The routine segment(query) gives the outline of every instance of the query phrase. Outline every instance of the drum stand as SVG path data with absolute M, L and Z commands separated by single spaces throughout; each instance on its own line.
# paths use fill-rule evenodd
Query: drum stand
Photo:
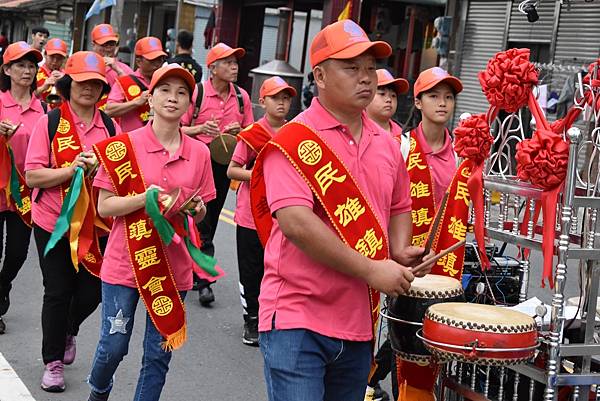
M 558 260 L 554 270 L 555 286 L 550 307 L 550 324 L 541 328 L 542 344 L 535 359 L 529 363 L 513 366 L 492 367 L 454 361 L 446 364 L 439 376 L 437 400 L 510 400 L 514 401 L 535 400 L 551 401 L 600 399 L 600 358 L 600 347 L 596 325 L 598 286 L 600 282 L 600 245 L 598 239 L 598 213 L 600 209 L 600 111 L 594 110 L 582 101 L 585 90 L 591 93 L 593 105 L 600 101 L 600 89 L 583 84 L 580 75 L 578 92 L 575 97 L 575 106 L 583 110 L 584 129 L 574 127 L 568 130 L 566 137 L 570 141 L 568 170 L 564 188 L 557 206 L 556 232 L 560 233 L 556 242 Z M 542 190 L 517 179 L 514 159 L 515 145 L 526 137 L 525 130 L 529 124 L 524 123 L 525 109 L 515 113 L 497 118 L 492 128 L 495 139 L 494 151 L 487 163 L 484 179 L 486 200 L 485 223 L 488 235 L 491 239 L 519 246 L 522 277 L 519 298 L 520 302 L 527 300 L 529 285 L 540 285 L 542 268 L 533 270 L 527 250 L 542 252 L 541 215 L 537 227 L 532 217 L 535 213 L 535 201 L 541 200 Z M 579 302 L 581 318 L 565 324 L 565 287 L 568 270 L 572 276 L 579 264 L 581 291 Z M 492 192 L 500 193 L 498 205 L 492 205 Z M 566 333 L 565 329 L 570 327 L 581 326 Z M 594 73 L 595 80 L 599 75 L 597 69 Z

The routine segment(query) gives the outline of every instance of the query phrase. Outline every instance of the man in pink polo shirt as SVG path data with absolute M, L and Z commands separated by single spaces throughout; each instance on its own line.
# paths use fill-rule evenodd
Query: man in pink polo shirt
M 124 132 L 128 132 L 143 127 L 149 119 L 149 114 L 150 110 L 148 102 L 149 93 L 148 89 L 153 73 L 163 65 L 167 55 L 163 49 L 162 44 L 158 38 L 154 37 L 144 37 L 136 42 L 135 48 L 136 62 L 137 69 L 133 74 L 125 75 L 118 77 L 108 96 L 106 108 L 106 113 L 111 117 L 119 117 L 121 126 Z
M 128 65 L 123 63 L 116 58 L 118 50 L 119 37 L 110 24 L 99 24 L 93 28 L 91 33 L 92 41 L 92 50 L 104 58 L 107 69 L 106 76 L 109 85 L 112 87 L 119 76 L 130 74 L 133 74 L 133 70 Z
M 243 89 L 234 84 L 238 75 L 238 59 L 244 56 L 245 50 L 241 48 L 233 48 L 223 43 L 218 43 L 207 53 L 206 62 L 211 77 L 196 88 L 188 113 L 182 118 L 183 132 L 198 139 L 208 145 L 221 133 L 235 135 L 254 122 L 251 103 L 248 93 Z M 212 169 L 217 195 L 215 199 L 207 204 L 207 214 L 204 220 L 198 225 L 202 238 L 202 251 L 209 255 L 214 256 L 214 249 L 213 240 L 219 219 L 229 188 L 230 180 L 227 176 L 228 163 L 224 165 L 212 160 Z M 207 281 L 199 280 L 198 285 L 200 303 L 205 306 L 214 301 L 214 295 Z
M 301 141 L 296 151 L 305 165 L 316 165 L 323 159 L 336 160 L 336 168 L 332 170 L 332 161 L 322 166 L 314 175 L 318 185 L 313 185 L 306 166 L 289 162 L 297 156 L 271 144 L 264 148 L 253 170 L 253 212 L 261 238 L 265 231 L 259 224 L 261 216 L 273 216 L 272 227 L 267 233 L 264 273 L 259 300 L 259 327 L 269 401 L 363 400 L 372 358 L 373 323 L 372 304 L 378 302 L 370 288 L 394 296 L 405 293 L 414 277 L 409 267 L 421 260 L 423 249 L 411 247 L 411 205 L 408 174 L 402 160 L 399 147 L 392 137 L 369 119 L 364 111 L 373 98 L 377 87 L 376 60 L 391 55 L 391 47 L 386 42 L 371 42 L 361 28 L 350 19 L 330 24 L 317 34 L 311 45 L 310 58 L 319 95 L 294 121 L 302 123 L 287 131 L 285 125 L 274 140 L 281 143 L 291 140 Z M 261 187 L 261 169 L 268 213 L 259 213 L 255 207 L 256 189 Z M 327 199 L 333 196 L 342 197 L 342 203 L 331 214 Z M 375 230 L 362 227 L 365 218 L 376 221 Z M 306 130 L 301 125 L 308 126 L 313 136 L 305 139 Z M 356 243 L 345 240 L 354 235 L 361 238 Z M 389 242 L 389 253 L 378 233 Z M 316 147 L 318 140 L 331 150 L 325 152 L 324 146 Z M 383 254 L 378 259 L 372 258 L 380 250 Z M 332 153 L 338 159 L 324 158 Z

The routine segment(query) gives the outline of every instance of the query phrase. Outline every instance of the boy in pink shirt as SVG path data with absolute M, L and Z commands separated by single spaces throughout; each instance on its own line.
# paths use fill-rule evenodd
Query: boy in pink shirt
M 237 224 L 236 229 L 236 238 L 240 287 L 240 296 L 244 310 L 244 326 L 242 338 L 243 343 L 252 346 L 258 346 L 258 298 L 264 270 L 263 260 L 264 252 L 257 233 L 251 211 L 250 202 L 250 179 L 255 159 L 262 148 L 286 122 L 286 117 L 289 111 L 293 97 L 297 95 L 296 89 L 289 85 L 280 77 L 276 76 L 265 80 L 260 89 L 260 105 L 265 111 L 265 116 L 238 134 L 238 142 L 227 172 L 228 178 L 241 181 L 237 194 L 237 202 L 234 219 Z
M 107 401 L 113 385 L 113 377 L 121 361 L 127 353 L 132 332 L 135 312 L 139 299 L 143 300 L 147 312 L 141 371 L 133 399 L 143 401 L 159 401 L 173 350 L 181 347 L 186 340 L 185 310 L 182 302 L 187 291 L 191 289 L 194 263 L 186 246 L 189 236 L 168 243 L 158 234 L 159 226 L 150 222 L 149 216 L 153 218 L 150 206 L 167 200 L 167 194 L 178 188 L 182 191 L 180 199 L 189 199 L 196 204 L 184 210 L 181 203 L 176 201 L 173 215 L 164 214 L 173 223 L 194 229 L 194 220 L 201 220 L 207 211 L 203 203 L 215 197 L 208 148 L 180 132 L 180 118 L 188 108 L 195 82 L 193 77 L 186 69 L 174 64 L 157 69 L 149 86 L 150 101 L 155 112 L 154 119 L 144 127 L 96 145 L 95 150 L 102 164 L 94 183 L 99 190 L 98 211 L 101 216 L 115 217 L 113 229 L 110 234 L 101 273 L 103 298 L 101 334 L 88 381 L 91 388 L 89 401 Z M 124 176 L 119 174 L 120 166 L 130 166 L 128 174 Z
M 28 144 L 34 127 L 39 119 L 45 112 L 39 99 L 34 96 L 34 90 L 38 63 L 43 56 L 24 42 L 17 42 L 8 46 L 3 55 L 3 64 L 0 71 L 0 152 L 4 152 L 5 160 L 9 160 L 8 148 L 12 149 L 14 161 L 20 180 L 16 183 L 24 186 L 20 194 L 12 193 L 11 199 L 7 199 L 6 192 L 11 188 L 10 181 L 5 182 L 5 187 L 0 188 L 0 238 L 6 238 L 3 264 L 0 270 L 0 335 L 7 329 L 1 317 L 7 313 L 10 303 L 9 294 L 12 284 L 27 257 L 31 234 L 31 196 L 23 181 L 25 158 Z M 1 166 L 10 169 L 14 166 Z M 0 243 L 0 255 L 3 249 Z M 20 195 L 19 199 L 14 197 Z
M 235 84 L 238 74 L 238 59 L 245 55 L 245 50 L 241 48 L 233 48 L 223 43 L 219 43 L 210 49 L 206 57 L 206 64 L 209 70 L 210 78 L 198 86 L 194 94 L 189 110 L 182 118 L 183 132 L 190 136 L 194 137 L 208 146 L 213 140 L 219 141 L 217 136 L 221 134 L 237 135 L 241 130 L 254 122 L 251 102 L 247 92 Z M 227 176 L 227 164 L 221 164 L 212 159 L 211 163 L 216 191 L 216 198 L 207 205 L 207 217 L 198 225 L 202 238 L 202 251 L 213 257 L 215 252 L 213 241 L 219 221 L 219 217 L 229 190 L 230 180 Z M 215 300 L 214 293 L 206 280 L 197 280 L 200 305 L 207 306 Z
M 361 28 L 350 19 L 330 24 L 317 34 L 311 45 L 310 58 L 319 95 L 307 110 L 285 126 L 261 152 L 253 169 L 251 197 L 253 212 L 260 238 L 265 244 L 265 270 L 260 292 L 259 329 L 269 401 L 363 400 L 372 357 L 373 321 L 380 291 L 393 296 L 405 293 L 414 277 L 409 266 L 421 261 L 423 249 L 410 246 L 411 219 L 408 175 L 395 140 L 369 119 L 363 109 L 372 101 L 377 85 L 375 62 L 392 54 L 390 46 L 384 42 L 371 42 Z
M 376 123 L 385 130 L 389 132 L 394 137 L 398 137 L 402 132 L 402 128 L 393 119 L 397 109 L 399 95 L 407 92 L 409 88 L 408 81 L 402 78 L 394 78 L 387 69 L 377 69 L 377 91 L 373 100 L 366 109 L 368 116 Z
M 150 108 L 148 102 L 149 93 L 148 88 L 151 79 L 154 72 L 162 66 L 167 55 L 163 49 L 162 44 L 158 38 L 152 37 L 144 37 L 136 42 L 135 48 L 136 62 L 137 70 L 132 74 L 126 74 L 118 77 L 108 96 L 106 107 L 106 113 L 110 116 L 114 118 L 118 117 L 123 131 L 128 132 L 142 127 L 148 122 L 150 114 Z

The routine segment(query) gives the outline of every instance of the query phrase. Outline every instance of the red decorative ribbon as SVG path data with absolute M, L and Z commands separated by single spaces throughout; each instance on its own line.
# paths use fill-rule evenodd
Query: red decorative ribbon
M 491 105 L 498 109 L 503 109 L 511 113 L 516 111 L 527 104 L 528 99 L 532 86 L 538 84 L 538 73 L 534 65 L 529 61 L 530 49 L 508 49 L 510 50 L 498 53 L 492 58 L 488 62 L 486 70 L 479 73 L 479 80 L 485 95 Z
M 471 174 L 467 182 L 467 185 L 473 205 L 474 217 L 474 231 L 480 254 L 483 269 L 487 269 L 491 266 L 486 254 L 485 245 L 483 175 L 484 161 L 489 155 L 493 141 L 486 115 L 480 114 L 469 117 L 461 121 L 458 126 L 454 131 L 455 140 L 454 144 L 454 148 L 457 154 L 461 157 L 471 160 L 472 164 Z

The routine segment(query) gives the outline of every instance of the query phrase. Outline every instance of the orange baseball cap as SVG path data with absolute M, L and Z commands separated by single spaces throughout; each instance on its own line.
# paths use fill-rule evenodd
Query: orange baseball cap
M 70 76 L 75 81 L 79 82 L 96 79 L 100 80 L 106 84 L 108 83 L 105 77 L 106 71 L 105 63 L 103 57 L 99 56 L 97 53 L 89 51 L 79 51 L 70 56 L 67 61 L 64 69 L 64 73 Z
M 434 67 L 429 69 L 422 71 L 418 77 L 414 85 L 414 95 L 416 98 L 420 94 L 431 89 L 440 83 L 445 82 L 453 88 L 456 94 L 460 93 L 463 89 L 462 82 L 457 78 L 451 75 L 445 70 L 439 67 Z
M 371 49 L 376 59 L 388 58 L 392 54 L 392 49 L 390 45 L 383 41 L 371 41 L 361 27 L 352 20 L 342 20 L 329 25 L 320 31 L 315 37 L 312 42 L 310 50 L 310 56 L 311 68 L 328 59 L 348 59 L 356 57 Z
M 190 92 L 190 97 L 194 90 L 196 83 L 194 78 L 188 70 L 175 63 L 172 63 L 167 65 L 160 68 L 153 73 L 151 81 L 148 89 L 151 93 L 158 83 L 162 80 L 169 77 L 178 77 L 184 80 L 188 87 Z
M 109 24 L 99 24 L 93 28 L 91 34 L 93 42 L 101 45 L 107 42 L 112 41 L 118 42 L 119 37 L 114 31 L 113 27 Z
M 289 91 L 292 97 L 297 96 L 297 92 L 295 88 L 289 85 L 285 80 L 278 76 L 275 76 L 264 81 L 260 88 L 259 95 L 261 99 L 267 96 L 273 96 L 285 90 Z
M 3 55 L 3 64 L 7 64 L 14 61 L 18 60 L 22 58 L 26 55 L 31 53 L 35 58 L 38 63 L 43 59 L 42 54 L 37 50 L 32 48 L 30 45 L 23 41 L 19 41 L 9 45 L 6 49 Z
M 406 93 L 409 89 L 409 85 L 408 81 L 402 78 L 397 78 L 395 79 L 387 69 L 379 69 L 376 71 L 377 75 L 377 81 L 378 79 L 377 86 L 380 87 L 385 86 L 392 85 L 398 94 Z
M 45 47 L 45 51 L 47 55 L 59 54 L 60 55 L 67 57 L 67 44 L 62 40 L 57 38 L 53 38 L 48 41 Z
M 135 49 L 135 55 L 144 57 L 148 60 L 153 60 L 159 57 L 166 57 L 167 53 L 164 52 L 163 48 L 162 43 L 159 39 L 155 37 L 150 36 L 142 38 L 136 42 Z
M 226 58 L 234 54 L 238 59 L 244 56 L 246 52 L 243 48 L 233 48 L 223 43 L 218 43 L 210 49 L 206 57 L 206 65 L 209 66 L 216 61 L 222 59 Z

